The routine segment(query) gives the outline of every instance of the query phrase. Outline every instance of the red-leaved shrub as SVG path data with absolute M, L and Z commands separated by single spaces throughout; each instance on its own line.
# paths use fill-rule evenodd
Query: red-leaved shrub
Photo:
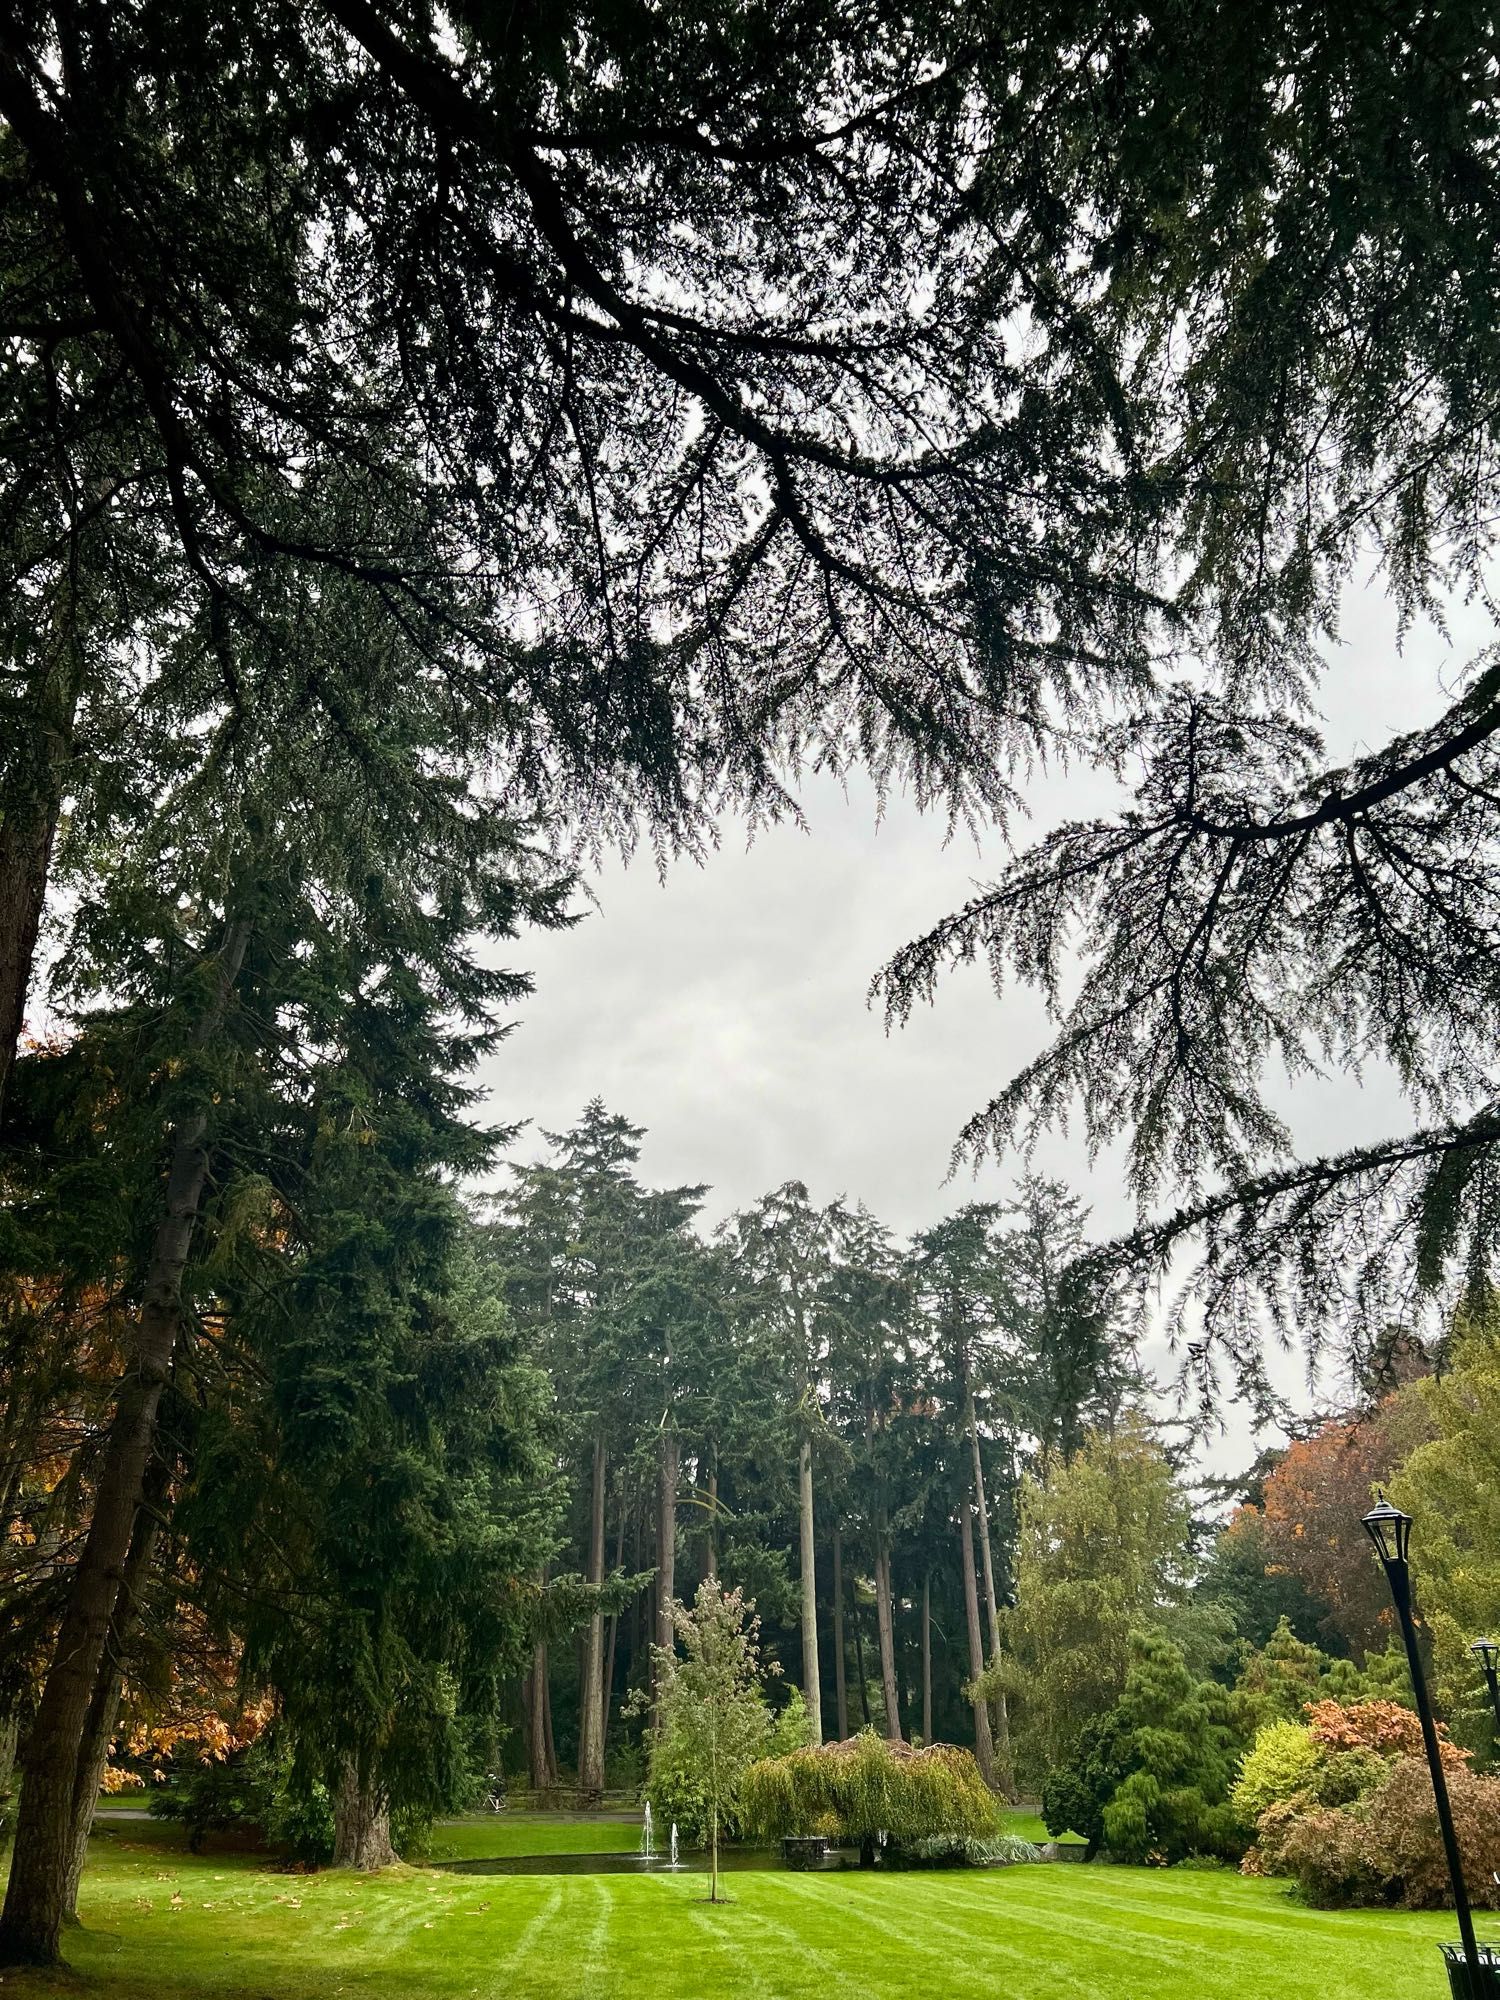
M 1449 1904 L 1450 1891 L 1429 1771 L 1424 1761 L 1406 1756 L 1395 1761 L 1375 1793 L 1341 1808 L 1315 1807 L 1306 1794 L 1267 1809 L 1258 1822 L 1259 1839 L 1246 1872 L 1291 1874 L 1306 1901 L 1320 1907 L 1400 1903 L 1411 1909 L 1435 1909 Z M 1476 1775 L 1460 1760 L 1446 1775 L 1470 1898 L 1480 1907 L 1500 1907 L 1495 1871 L 1500 1868 L 1500 1778 Z

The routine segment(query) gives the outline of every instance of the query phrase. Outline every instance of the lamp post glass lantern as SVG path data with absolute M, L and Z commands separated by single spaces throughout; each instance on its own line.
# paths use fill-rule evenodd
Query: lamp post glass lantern
M 1413 1617 L 1409 1562 L 1412 1518 L 1394 1506 L 1381 1494 L 1378 1505 L 1363 1517 L 1363 1525 L 1381 1561 L 1398 1615 L 1427 1758 L 1462 1944 L 1441 1947 L 1449 1972 L 1452 2000 L 1488 2000 L 1500 1995 L 1500 1973 L 1490 1946 L 1481 1953 L 1475 1937 L 1439 1745 Z

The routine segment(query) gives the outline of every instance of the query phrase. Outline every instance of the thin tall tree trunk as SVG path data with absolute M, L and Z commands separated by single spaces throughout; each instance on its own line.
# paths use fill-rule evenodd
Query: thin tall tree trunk
M 882 1545 L 877 1551 L 875 1563 L 877 1626 L 887 1738 L 892 1741 L 902 1741 L 894 1639 L 894 1614 L 890 1551 Z
M 962 1576 L 965 1604 L 971 1681 L 979 1678 L 984 1666 L 977 1587 L 975 1575 L 970 1502 L 966 1496 L 959 1504 L 960 1539 Z M 981 1699 L 973 1699 L 972 1704 L 976 1744 L 976 1757 L 985 1781 L 993 1788 L 997 1786 L 992 1735 L 987 1704 Z
M 391 1841 L 389 1803 L 370 1777 L 362 1779 L 352 1759 L 345 1764 L 334 1800 L 335 1829 L 332 1862 L 333 1867 L 374 1871 L 394 1864 L 398 1858 Z
M 620 1620 L 617 1612 L 609 1616 L 605 1664 L 603 1674 L 603 1727 L 606 1751 L 611 1720 L 618 1632 Z M 614 1570 L 619 1571 L 623 1566 L 627 1513 L 624 1494 L 620 1499 L 615 1550 Z
M 706 1488 L 707 1496 L 708 1530 L 704 1562 L 705 1580 L 716 1581 L 718 1576 L 717 1520 L 718 1504 L 718 1460 L 717 1445 L 715 1441 L 709 1445 L 709 1463 Z
M 862 1638 L 862 1625 L 856 1593 L 851 1601 L 851 1620 L 853 1629 L 857 1683 L 864 1727 L 870 1727 L 872 1722 L 868 1696 L 868 1677 L 866 1672 Z
M 0 1963 L 51 1964 L 57 1962 L 71 1851 L 73 1812 L 84 1734 L 154 1444 L 157 1414 L 182 1323 L 182 1284 L 208 1169 L 207 1114 L 198 1113 L 182 1121 L 174 1135 L 163 1216 L 155 1234 L 127 1372 L 122 1379 L 96 1488 L 91 1523 L 62 1614 L 50 1666 L 29 1736 L 13 1859 L 0 1930 Z M 243 961 L 250 927 L 241 921 L 231 926 L 221 953 L 215 1000 L 197 1033 L 200 1045 L 218 1025 Z
M 832 1539 L 832 1577 L 833 1593 L 832 1624 L 835 1676 L 836 1718 L 839 1741 L 847 1741 L 849 1734 L 844 1619 L 844 1600 L 841 1527 L 835 1525 Z
M 602 1686 L 603 1646 L 603 1611 L 596 1607 L 587 1630 L 580 1679 L 580 1736 L 578 1782 L 581 1793 L 596 1798 L 604 1789 Z M 588 1581 L 599 1588 L 604 1581 L 606 1454 L 603 1437 L 594 1440 L 591 1500 Z
M 555 1738 L 551 1694 L 550 1673 L 544 1670 L 542 1685 L 541 1702 L 544 1751 L 544 1766 L 547 1773 L 548 1788 L 555 1789 L 561 1784 L 561 1773 Z
M 924 1572 L 922 1600 L 921 1630 L 922 1718 L 922 1732 L 924 1745 L 930 1745 L 933 1739 L 931 1646 L 931 1618 L 930 1571 Z
M 659 1467 L 657 1601 L 656 1645 L 670 1652 L 674 1641 L 672 1610 L 675 1598 L 676 1525 L 677 1491 L 680 1468 L 680 1440 L 675 1432 L 664 1430 L 661 1440 Z
M 978 1531 L 982 1560 L 985 1600 L 988 1617 L 989 1652 L 991 1660 L 997 1656 L 1000 1648 L 999 1608 L 996 1590 L 988 1508 L 986 1500 L 982 1459 L 977 1430 L 977 1420 L 972 1392 L 968 1396 L 967 1416 L 971 1447 L 975 1502 L 975 1523 Z
M 809 1721 L 810 1741 L 814 1747 L 823 1741 L 817 1619 L 814 1501 L 811 1440 L 804 1437 L 799 1448 L 799 1510 L 801 1589 L 801 1610 L 804 1695 Z
M 134 1640 L 145 1585 L 150 1570 L 169 1487 L 168 1467 L 158 1454 L 148 1472 L 143 1505 L 138 1512 L 79 1753 L 73 1803 L 70 1854 L 65 1893 L 64 1922 L 76 1922 L 78 1896 L 100 1790 L 118 1720 L 128 1654 Z
M 977 1420 L 971 1390 L 968 1401 L 968 1411 L 975 1491 L 975 1516 L 982 1555 L 985 1596 L 988 1611 L 989 1663 L 997 1661 L 1001 1652 L 999 1610 L 992 1549 L 990 1516 L 985 1490 L 982 1458 L 977 1429 Z M 997 1772 L 1002 1790 L 1009 1796 L 1013 1789 L 1007 1697 L 1003 1690 L 997 1690 L 993 1704 L 993 1731 L 996 1749 Z

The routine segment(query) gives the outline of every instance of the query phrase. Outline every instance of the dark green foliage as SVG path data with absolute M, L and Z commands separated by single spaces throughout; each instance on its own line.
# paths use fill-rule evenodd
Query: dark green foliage
M 1326 1607 L 1295 1574 L 1268 1562 L 1263 1515 L 1255 1508 L 1246 1508 L 1236 1517 L 1231 1528 L 1217 1536 L 1198 1583 L 1199 1594 L 1222 1603 L 1230 1614 L 1235 1633 L 1253 1647 L 1264 1647 L 1282 1625 L 1303 1642 L 1320 1631 L 1326 1620 Z
M 1085 1727 L 1076 1756 L 1050 1779 L 1043 1796 L 1043 1817 L 1050 1833 L 1074 1832 L 1125 1860 L 1175 1862 L 1191 1854 L 1237 1855 L 1244 1838 L 1227 1798 L 1246 1739 L 1233 1721 L 1226 1692 L 1214 1682 L 1193 1679 L 1177 1648 L 1159 1634 L 1135 1634 L 1124 1691 L 1114 1708 Z
M 273 1733 L 223 1761 L 193 1761 L 174 1773 L 169 1789 L 152 1792 L 148 1805 L 153 1817 L 181 1822 L 188 1828 L 190 1851 L 198 1852 L 207 1833 L 231 1831 L 255 1836 L 293 1861 L 309 1865 L 325 1864 L 332 1853 L 334 1826 L 332 1801 L 326 1786 L 299 1770 L 287 1747 Z

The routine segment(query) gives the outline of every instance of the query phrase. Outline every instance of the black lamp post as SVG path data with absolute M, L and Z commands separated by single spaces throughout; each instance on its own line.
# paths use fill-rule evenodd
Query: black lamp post
M 1497 1732 L 1500 1732 L 1500 1642 L 1492 1638 L 1482 1638 L 1471 1642 L 1470 1650 L 1478 1660 L 1486 1682 L 1496 1722 Z
M 1362 1521 L 1381 1561 L 1400 1622 L 1428 1762 L 1462 1944 L 1464 1985 L 1460 1987 L 1451 1947 L 1443 1947 L 1450 1969 L 1450 1988 L 1468 2000 L 1485 2000 L 1496 1990 L 1487 1968 L 1482 1970 L 1453 1822 L 1446 1781 L 1415 1630 L 1408 1556 L 1413 1518 L 1390 1504 L 1382 1495 L 1379 1503 Z

